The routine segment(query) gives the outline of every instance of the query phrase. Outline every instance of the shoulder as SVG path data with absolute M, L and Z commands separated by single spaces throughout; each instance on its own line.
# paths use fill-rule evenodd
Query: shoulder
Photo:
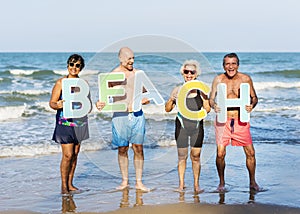
M 56 85 L 61 85 L 62 84 L 62 80 L 67 78 L 65 77 L 67 76 L 65 76 L 60 78 L 56 81 Z
M 173 89 L 171 92 L 172 97 L 173 96 L 177 95 L 181 87 L 182 86 L 177 86 L 174 88 Z
M 110 72 L 123 72 L 120 66 L 117 67 Z
M 242 82 L 247 82 L 252 81 L 250 76 L 244 73 L 239 72 L 239 77 L 241 78 Z
M 223 81 L 226 76 L 224 75 L 226 74 L 220 74 L 218 75 L 214 78 L 213 83 L 215 85 Z

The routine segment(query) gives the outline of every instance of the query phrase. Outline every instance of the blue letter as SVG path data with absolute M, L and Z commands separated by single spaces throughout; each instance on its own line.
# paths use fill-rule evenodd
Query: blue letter
M 152 83 L 151 81 L 146 75 L 143 71 L 140 70 L 135 72 L 134 90 L 134 94 L 133 109 L 135 112 L 140 110 L 142 105 L 141 101 L 142 101 L 143 98 L 147 98 L 148 100 L 152 100 L 158 105 L 164 105 L 165 101 L 164 100 Z M 143 89 L 146 89 L 146 92 L 143 92 Z
M 250 118 L 250 113 L 246 112 L 245 105 L 249 105 L 250 103 L 250 87 L 248 83 L 241 83 L 240 88 L 240 98 L 228 99 L 227 98 L 227 87 L 225 83 L 219 83 L 217 87 L 217 96 L 216 100 L 217 104 L 220 108 L 220 112 L 218 113 L 217 114 L 217 118 L 218 122 L 223 123 L 227 122 L 227 107 L 239 107 L 240 109 L 240 121 L 243 122 L 249 122 Z
M 89 97 L 89 86 L 86 81 L 83 80 L 78 78 L 71 78 L 69 79 L 63 79 L 62 82 L 62 96 L 64 100 L 63 105 L 63 107 L 64 117 L 69 118 L 79 118 L 84 116 L 87 115 L 91 108 L 91 103 Z M 76 88 L 74 87 L 79 88 L 79 92 L 72 92 L 72 88 Z M 73 107 L 75 103 L 80 103 L 74 108 Z

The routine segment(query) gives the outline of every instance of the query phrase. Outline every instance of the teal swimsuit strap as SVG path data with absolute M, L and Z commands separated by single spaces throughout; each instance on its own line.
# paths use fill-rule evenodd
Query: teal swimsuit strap
M 179 111 L 177 114 L 177 117 L 180 122 L 182 127 L 184 128 L 183 117 L 180 113 Z M 201 120 L 197 120 L 197 124 L 196 128 L 198 128 L 199 125 Z

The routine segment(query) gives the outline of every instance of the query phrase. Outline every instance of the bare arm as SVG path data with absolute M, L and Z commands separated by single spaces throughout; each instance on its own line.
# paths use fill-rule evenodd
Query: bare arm
M 216 111 L 214 112 L 219 112 L 220 110 L 215 101 L 215 100 L 217 93 L 217 86 L 220 81 L 218 77 L 219 76 L 215 77 L 212 84 L 211 91 L 209 97 L 209 103 L 210 107 L 211 107 Z
M 250 105 L 246 105 L 246 111 L 249 113 L 254 109 L 258 102 L 258 100 L 254 87 L 252 79 L 248 76 L 247 81 L 247 82 L 250 86 Z
M 58 80 L 57 81 L 54 86 L 52 90 L 52 94 L 49 102 L 49 105 L 52 109 L 57 110 L 63 108 L 63 104 L 64 100 L 59 100 L 61 94 L 62 88 L 62 79 L 64 78 L 62 78 Z
M 176 87 L 171 93 L 170 97 L 167 101 L 165 105 L 165 111 L 168 112 L 172 111 L 173 107 L 174 108 L 176 104 L 177 95 L 178 91 L 178 87 Z
M 208 114 L 211 110 L 211 108 L 209 102 L 208 96 L 202 92 L 201 91 L 201 95 L 203 102 L 203 107 L 206 111 Z

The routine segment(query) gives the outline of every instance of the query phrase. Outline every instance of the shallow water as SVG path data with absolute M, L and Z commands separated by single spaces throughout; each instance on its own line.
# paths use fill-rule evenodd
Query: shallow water
M 137 192 L 134 188 L 134 170 L 130 161 L 130 182 L 131 188 L 127 191 L 114 191 L 120 180 L 120 175 L 117 163 L 117 150 L 112 150 L 80 153 L 74 180 L 76 185 L 84 191 L 79 194 L 75 194 L 71 197 L 61 197 L 60 192 L 60 176 L 59 171 L 60 155 L 56 154 L 31 158 L 9 158 L 1 159 L 2 165 L 6 167 L 1 170 L 1 177 L 0 187 L 1 191 L 0 202 L 0 211 L 17 209 L 35 211 L 45 213 L 58 213 L 67 208 L 72 209 L 72 202 L 76 205 L 76 212 L 91 211 L 100 212 L 114 210 L 124 207 L 131 207 L 144 204 L 168 204 L 180 202 L 217 204 L 221 203 L 230 204 L 239 204 L 254 203 L 284 205 L 294 207 L 300 207 L 300 192 L 295 190 L 300 188 L 298 180 L 298 172 L 300 161 L 298 157 L 300 146 L 281 144 L 256 144 L 257 169 L 256 173 L 257 181 L 266 191 L 252 194 L 248 190 L 248 175 L 245 165 L 245 157 L 241 148 L 228 146 L 226 161 L 226 187 L 228 192 L 221 194 L 215 192 L 218 182 L 218 178 L 215 163 L 215 146 L 211 144 L 205 144 L 202 151 L 202 165 L 200 183 L 205 192 L 195 196 L 193 192 L 193 180 L 190 160 L 188 163 L 185 180 L 187 188 L 184 194 L 175 191 L 178 183 L 176 164 L 177 155 L 175 147 L 152 149 L 145 149 L 145 157 L 144 184 L 154 190 L 148 193 Z M 205 154 L 210 153 L 210 158 L 203 160 Z M 165 161 L 157 161 L 160 159 Z
M 119 185 L 120 175 L 117 160 L 117 151 L 111 147 L 111 115 L 97 112 L 94 108 L 89 116 L 90 138 L 83 142 L 75 176 L 75 184 L 85 191 L 70 198 L 62 198 L 60 194 L 60 147 L 51 141 L 55 120 L 55 112 L 49 108 L 48 103 L 54 82 L 67 72 L 65 63 L 70 53 L 0 53 L 0 128 L 1 132 L 0 147 L 0 210 L 22 209 L 47 213 L 58 213 L 65 209 L 65 205 L 71 206 L 76 205 L 76 211 L 105 211 L 117 209 L 121 206 L 134 206 L 138 204 L 157 204 L 174 203 L 182 201 L 189 203 L 229 204 L 262 203 L 283 205 L 299 207 L 300 197 L 298 190 L 300 142 L 299 133 L 300 89 L 300 53 L 239 53 L 241 71 L 251 75 L 260 102 L 251 114 L 251 131 L 257 154 L 257 180 L 267 191 L 251 195 L 248 189 L 248 173 L 245 166 L 245 156 L 241 148 L 227 148 L 226 184 L 228 192 L 220 195 L 214 192 L 219 182 L 215 165 L 215 151 L 213 123 L 215 116 L 212 111 L 205 120 L 205 142 L 201 156 L 202 164 L 200 183 L 205 192 L 195 197 L 193 193 L 192 163 L 188 162 L 186 177 L 187 190 L 184 195 L 174 191 L 178 186 L 177 168 L 177 155 L 174 138 L 174 121 L 176 110 L 170 113 L 165 113 L 164 108 L 151 104 L 143 107 L 146 119 L 146 130 L 144 184 L 155 189 L 153 192 L 141 194 L 134 190 L 134 174 L 131 150 L 130 155 L 130 183 L 132 188 L 127 192 L 115 192 L 114 188 Z M 167 99 L 172 89 L 183 81 L 179 73 L 180 64 L 186 59 L 196 59 L 200 61 L 202 73 L 198 79 L 210 85 L 216 75 L 223 72 L 221 65 L 223 53 L 157 53 L 147 54 L 137 53 L 136 58 L 136 67 L 144 70 L 163 97 Z M 118 64 L 116 53 L 82 53 L 88 64 L 82 73 L 82 78 L 88 81 L 91 89 L 93 103 L 98 99 L 98 86 L 97 77 L 99 73 L 108 72 Z

